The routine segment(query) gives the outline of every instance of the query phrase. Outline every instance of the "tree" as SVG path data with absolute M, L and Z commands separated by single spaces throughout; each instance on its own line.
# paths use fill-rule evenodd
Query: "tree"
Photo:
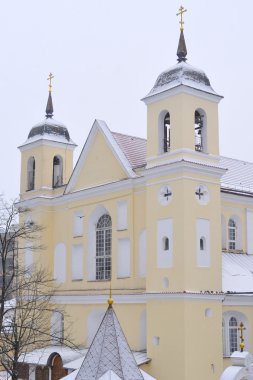
M 64 312 L 54 308 L 52 301 L 54 293 L 54 286 L 53 281 L 45 270 L 34 266 L 30 267 L 25 267 L 20 259 L 21 253 L 23 249 L 27 249 L 27 243 L 30 251 L 42 249 L 39 243 L 42 228 L 26 218 L 29 214 L 29 210 L 23 209 L 17 209 L 14 204 L 10 204 L 1 199 L 0 202 L 0 267 L 1 271 L 0 276 L 1 284 L 0 297 L 0 364 L 12 378 L 12 380 L 17 380 L 19 364 L 25 359 L 26 353 L 31 351 L 36 348 L 42 348 L 49 345 L 53 342 L 57 344 L 63 344 L 75 349 L 69 337 L 63 336 L 63 318 Z M 21 221 L 18 221 L 18 216 Z

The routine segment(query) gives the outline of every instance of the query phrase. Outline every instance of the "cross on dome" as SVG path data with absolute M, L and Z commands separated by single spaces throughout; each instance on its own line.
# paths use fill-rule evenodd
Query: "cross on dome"
M 52 80 L 54 77 L 54 76 L 50 71 L 49 75 L 50 76 L 46 79 L 49 80 L 49 92 L 52 92 Z
M 182 31 L 184 30 L 183 25 L 184 24 L 183 17 L 183 13 L 184 13 L 188 10 L 186 9 L 181 5 L 179 9 L 179 12 L 175 15 L 179 16 L 180 14 L 180 20 L 179 22 L 181 26 L 180 29 Z

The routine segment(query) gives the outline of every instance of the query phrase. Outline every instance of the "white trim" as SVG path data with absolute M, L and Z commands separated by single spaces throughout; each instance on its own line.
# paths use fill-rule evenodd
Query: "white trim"
M 111 193 L 122 191 L 133 190 L 138 191 L 138 187 L 149 186 L 153 186 L 159 184 L 165 184 L 177 181 L 181 179 L 187 179 L 196 182 L 196 178 L 189 176 L 179 176 L 168 180 L 160 180 L 156 182 L 151 183 L 146 183 L 147 180 L 159 177 L 164 174 L 168 174 L 176 172 L 178 170 L 174 167 L 170 172 L 166 167 L 161 171 L 159 170 L 158 172 L 154 171 L 151 173 L 145 173 L 145 178 L 144 176 L 133 179 L 129 179 L 117 181 L 106 184 L 100 185 L 76 191 L 72 193 L 58 195 L 54 197 L 44 196 L 40 196 L 28 199 L 21 200 L 15 204 L 18 206 L 27 207 L 35 207 L 41 205 L 48 205 L 52 206 L 61 205 L 71 201 L 77 201 L 82 200 L 89 199 L 100 196 L 107 196 Z M 205 183 L 215 184 L 219 183 L 211 180 L 205 180 Z M 207 175 L 206 170 L 203 174 Z M 145 192 L 145 190 L 141 190 L 141 192 Z M 215 176 L 210 174 L 211 177 Z M 195 172 L 197 170 L 192 170 Z M 124 193 L 124 198 L 126 195 Z
M 224 306 L 252 306 L 253 304 L 253 293 L 251 294 L 241 294 L 237 293 L 239 294 L 233 294 L 225 295 L 225 297 L 223 303 Z
M 146 105 L 154 103 L 169 97 L 177 95 L 183 93 L 198 97 L 215 103 L 219 103 L 223 96 L 216 94 L 209 93 L 202 90 L 196 89 L 192 87 L 182 84 L 180 84 L 175 87 L 171 88 L 168 89 L 152 95 L 152 94 L 148 95 L 141 99 Z
M 220 162 L 220 156 L 211 154 L 210 153 L 200 152 L 196 153 L 196 151 L 192 149 L 187 148 L 183 148 L 181 149 L 176 149 L 169 152 L 163 153 L 160 154 L 156 156 L 152 156 L 146 159 L 147 163 L 150 162 L 151 162 L 160 158 L 169 157 L 177 156 L 179 154 L 192 154 L 194 157 L 199 156 L 209 160 L 214 160 Z M 200 163 L 203 163 L 203 161 L 199 160 Z M 167 161 L 167 160 L 163 162 L 170 162 L 169 160 Z
M 229 202 L 233 202 L 244 205 L 251 205 L 252 207 L 252 201 L 253 193 L 247 196 L 240 194 L 236 194 L 226 193 L 224 187 L 221 186 L 221 200 Z M 234 190 L 232 189 L 231 189 L 232 191 Z
M 77 146 L 78 145 L 72 142 L 62 141 L 62 142 L 44 139 L 42 138 L 40 139 L 35 141 L 24 143 L 24 145 L 22 145 L 18 146 L 18 148 L 21 152 L 42 146 L 48 146 L 58 148 L 62 148 L 63 145 L 64 147 L 64 149 L 70 150 L 74 150 Z
M 75 167 L 70 178 L 69 182 L 66 187 L 65 192 L 66 193 L 72 192 L 74 185 L 75 185 L 84 163 L 87 157 L 93 143 L 98 132 L 98 131 L 102 133 L 106 140 L 112 152 L 118 161 L 120 165 L 127 175 L 131 178 L 135 178 L 137 176 L 132 169 L 130 164 L 116 142 L 112 134 L 107 125 L 104 121 L 96 119 L 94 122 L 87 139 L 82 150 Z
M 142 304 L 147 302 L 151 300 L 193 300 L 200 301 L 204 300 L 213 301 L 223 301 L 224 295 L 219 294 L 191 293 L 143 293 L 141 294 L 128 294 L 120 295 L 114 294 L 113 298 L 116 304 Z M 108 295 L 97 294 L 95 295 L 58 295 L 53 296 L 50 302 L 58 304 L 97 304 L 102 304 L 106 305 L 108 299 Z
M 189 160 L 183 159 L 177 160 L 172 160 L 169 164 L 165 163 L 158 164 L 157 166 L 146 168 L 142 174 L 146 177 L 144 178 L 153 177 L 155 173 L 155 175 L 162 175 L 166 174 L 166 175 L 170 174 L 179 170 L 190 170 L 197 173 L 206 175 L 215 176 L 219 179 L 225 173 L 226 169 L 218 166 L 210 165 L 205 163 L 199 162 L 194 162 Z

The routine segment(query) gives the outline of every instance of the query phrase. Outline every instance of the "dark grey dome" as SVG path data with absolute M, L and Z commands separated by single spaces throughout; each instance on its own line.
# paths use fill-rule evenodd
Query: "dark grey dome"
M 150 92 L 147 97 L 160 93 L 178 86 L 183 85 L 199 90 L 213 94 L 217 95 L 211 86 L 210 82 L 206 74 L 201 70 L 194 67 L 183 61 L 179 62 L 179 63 L 165 71 L 160 74 L 157 79 L 154 86 Z
M 204 72 L 197 69 L 191 66 L 186 63 L 181 63 L 166 71 L 159 75 L 159 76 L 154 86 L 154 89 L 161 86 L 172 83 L 172 82 L 177 81 L 181 81 L 185 80 L 194 82 L 195 83 L 210 87 L 210 82 L 208 78 Z
M 155 95 L 163 93 L 168 90 L 181 86 L 181 85 L 204 92 L 220 97 L 213 89 L 207 76 L 203 71 L 190 65 L 186 62 L 187 50 L 184 37 L 183 29 L 181 29 L 178 47 L 177 52 L 178 59 L 178 63 L 174 66 L 166 70 L 159 75 L 156 81 L 154 86 L 151 90 L 142 100 L 147 99 Z
M 70 142 L 70 138 L 69 133 L 67 129 L 64 125 L 57 121 L 52 118 L 46 118 L 45 120 L 40 123 L 36 124 L 31 130 L 28 136 L 28 139 L 38 136 L 43 136 L 48 135 L 46 136 L 50 137 L 50 134 L 52 138 L 57 136 L 64 139 Z

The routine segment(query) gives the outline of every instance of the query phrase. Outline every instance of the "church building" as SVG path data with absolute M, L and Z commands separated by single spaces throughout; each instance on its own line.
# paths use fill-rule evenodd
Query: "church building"
M 177 52 L 177 63 L 159 75 L 153 87 L 142 100 L 147 110 L 147 140 L 112 131 L 105 121 L 95 120 L 75 166 L 73 166 L 73 153 L 76 145 L 71 138 L 71 129 L 54 119 L 52 95 L 50 85 L 45 119 L 31 129 L 25 142 L 19 147 L 21 154 L 20 205 L 30 209 L 29 219 L 45 228 L 41 237 L 45 250 L 36 253 L 29 250 L 29 242 L 24 252 L 24 262 L 27 267 L 38 261 L 51 273 L 57 286 L 54 299 L 56 308 L 63 305 L 70 316 L 74 342 L 82 347 L 85 356 L 105 314 L 108 291 L 111 285 L 115 302 L 114 309 L 139 367 L 143 371 L 158 380 L 176 379 L 181 380 L 218 380 L 230 361 L 229 356 L 240 347 L 240 323 L 244 328 L 244 342 L 246 351 L 253 352 L 253 163 L 221 156 L 219 150 L 218 106 L 223 97 L 212 88 L 207 74 L 187 62 L 187 52 L 182 21 Z M 48 346 L 48 356 L 57 351 L 67 372 L 78 368 L 70 366 L 61 354 L 62 348 Z M 57 312 L 51 319 L 58 322 L 64 335 L 64 320 Z

